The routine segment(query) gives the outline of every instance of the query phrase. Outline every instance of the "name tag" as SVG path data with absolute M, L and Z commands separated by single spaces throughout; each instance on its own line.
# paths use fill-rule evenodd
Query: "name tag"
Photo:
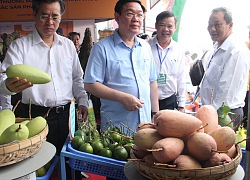
M 167 76 L 166 74 L 160 74 L 160 75 L 157 80 L 157 83 L 160 84 L 166 84 L 166 80 Z

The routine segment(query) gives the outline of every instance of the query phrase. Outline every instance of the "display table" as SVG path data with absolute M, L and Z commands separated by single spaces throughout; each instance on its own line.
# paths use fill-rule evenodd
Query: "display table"
M 0 180 L 5 180 L 18 178 L 29 174 L 35 171 L 46 164 L 48 162 L 53 158 L 56 152 L 56 150 L 55 146 L 50 143 L 46 141 L 42 147 L 32 156 L 26 159 L 14 164 L 2 167 L 0 167 Z
M 137 171 L 136 167 L 132 161 L 128 161 L 130 162 L 127 162 L 124 168 L 124 172 L 126 176 L 129 180 L 148 180 L 147 178 L 142 175 Z M 239 165 L 237 169 L 235 174 L 228 179 L 229 180 L 242 180 L 244 178 L 245 174 L 243 169 L 241 165 Z
M 112 179 L 127 180 L 127 179 L 124 173 L 124 167 L 126 163 L 125 161 L 119 161 L 115 159 L 101 156 L 93 154 L 86 153 L 76 150 L 71 146 L 71 141 L 70 143 L 69 138 L 68 137 L 61 151 L 60 158 L 61 176 L 61 180 L 66 180 L 67 174 L 66 175 L 65 163 L 68 159 L 68 163 L 71 168 L 71 175 L 72 175 L 71 179 L 73 180 L 75 179 L 74 174 L 75 170 L 86 173 L 87 172 L 93 174 L 101 175 L 102 176 L 112 178 Z

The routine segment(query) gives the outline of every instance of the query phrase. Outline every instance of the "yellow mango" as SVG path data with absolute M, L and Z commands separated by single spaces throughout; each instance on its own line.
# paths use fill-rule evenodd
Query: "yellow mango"
M 25 125 L 21 123 L 15 123 L 17 124 L 13 124 L 6 129 L 5 130 L 1 135 L 0 138 L 0 142 L 1 146 L 2 144 L 6 144 L 16 140 L 21 141 L 27 139 L 29 135 L 29 131 L 26 125 Z
M 15 115 L 13 111 L 12 113 L 12 111 L 8 109 L 3 109 L 5 110 L 1 110 L 0 113 L 0 137 L 1 135 L 5 129 L 6 129 L 10 126 L 14 124 L 15 124 Z
M 43 71 L 39 69 L 32 66 L 27 65 L 23 64 L 17 64 L 15 65 L 10 66 L 6 69 L 6 73 L 8 78 L 19 77 L 19 79 L 27 79 L 27 81 L 32 83 L 33 84 L 43 84 L 47 83 L 51 81 L 51 79 L 50 75 Z
M 29 132 L 29 138 L 34 136 L 38 134 L 46 127 L 47 123 L 46 119 L 42 118 L 44 117 L 38 116 L 36 117 L 26 124 L 27 128 L 28 126 Z

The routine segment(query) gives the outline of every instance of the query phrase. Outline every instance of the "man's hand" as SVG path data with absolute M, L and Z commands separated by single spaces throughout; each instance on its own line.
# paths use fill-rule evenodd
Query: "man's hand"
M 26 79 L 21 79 L 20 81 L 18 77 L 14 77 L 12 78 L 7 78 L 6 81 L 6 87 L 12 92 L 18 93 L 21 92 L 26 89 L 33 86 L 34 85 L 30 82 L 29 81 L 28 83 Z
M 137 110 L 143 106 L 144 102 L 132 95 L 128 94 L 126 94 L 126 97 L 125 95 L 123 99 L 122 97 L 122 102 L 121 102 L 125 108 L 126 109 L 129 111 L 133 111 Z
M 178 109 L 177 107 L 178 111 L 185 113 L 185 108 L 183 107 L 178 107 Z
M 79 122 L 83 122 L 86 121 L 88 113 L 88 108 L 82 105 L 81 105 L 79 106 L 78 107 L 78 120 Z

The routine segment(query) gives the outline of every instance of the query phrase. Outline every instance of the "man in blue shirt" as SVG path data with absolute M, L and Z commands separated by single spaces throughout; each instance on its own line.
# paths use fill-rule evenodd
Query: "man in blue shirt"
M 146 41 L 135 36 L 140 32 L 140 31 L 146 10 L 139 0 L 119 0 L 115 7 L 115 19 L 119 26 L 119 28 L 115 30 L 114 34 L 101 40 L 93 46 L 88 62 L 84 78 L 84 86 L 87 92 L 101 98 L 101 129 L 105 130 L 106 123 L 110 120 L 117 126 L 120 127 L 120 122 L 122 122 L 134 131 L 135 131 L 138 124 L 142 122 L 151 122 L 151 112 L 156 112 L 159 110 L 158 103 L 158 91 L 156 79 L 158 75 L 157 71 L 150 47 Z

